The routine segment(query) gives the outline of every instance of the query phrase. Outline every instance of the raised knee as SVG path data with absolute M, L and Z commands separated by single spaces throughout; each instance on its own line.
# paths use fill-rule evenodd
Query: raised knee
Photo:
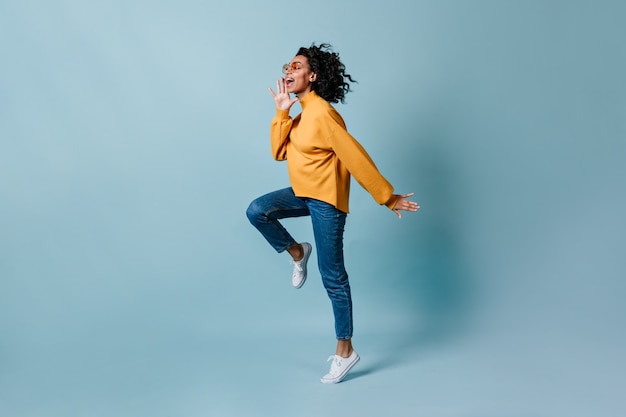
M 255 223 L 261 218 L 263 214 L 259 206 L 256 201 L 257 200 L 255 200 L 251 202 L 246 211 L 246 214 L 250 222 L 254 224 Z

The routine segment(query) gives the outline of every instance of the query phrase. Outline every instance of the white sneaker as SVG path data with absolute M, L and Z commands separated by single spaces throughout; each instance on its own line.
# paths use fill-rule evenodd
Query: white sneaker
M 326 384 L 335 383 L 339 383 L 359 360 L 360 358 L 356 351 L 353 351 L 349 358 L 344 358 L 338 355 L 331 355 L 328 359 L 328 361 L 332 361 L 329 373 L 328 373 L 321 378 L 321 382 Z
M 293 287 L 297 289 L 302 287 L 306 280 L 307 276 L 307 262 L 312 250 L 312 245 L 306 242 L 302 242 L 301 244 L 303 248 L 303 258 L 299 261 L 291 261 L 294 266 L 292 276 L 292 283 Z

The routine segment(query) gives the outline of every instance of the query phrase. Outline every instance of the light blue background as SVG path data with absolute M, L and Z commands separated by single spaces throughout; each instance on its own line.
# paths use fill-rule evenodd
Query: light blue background
M 626 232 L 624 216 L 626 165 L 626 3 L 615 1 L 335 1 L 298 2 L 252 1 L 65 1 L 3 0 L 0 11 L 0 415 L 13 417 L 208 416 L 624 416 Z M 347 381 L 334 387 L 318 383 L 334 347 L 331 311 L 315 268 L 302 291 L 290 289 L 290 268 L 284 255 L 277 256 L 245 219 L 246 204 L 258 195 L 287 185 L 286 165 L 271 160 L 267 131 L 275 109 L 266 88 L 274 85 L 282 64 L 310 42 L 331 42 L 359 83 L 339 108 L 349 127 L 400 193 L 414 191 L 423 209 L 399 221 L 355 184 L 344 245 L 355 299 L 355 346 L 363 359 Z M 287 221 L 297 239 L 312 239 L 308 219 Z

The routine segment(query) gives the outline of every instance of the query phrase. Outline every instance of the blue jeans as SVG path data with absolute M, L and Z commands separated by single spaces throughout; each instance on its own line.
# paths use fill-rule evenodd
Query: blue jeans
M 256 227 L 275 250 L 281 253 L 297 242 L 294 239 L 278 220 L 285 218 L 311 216 L 320 273 L 323 283 L 331 302 L 334 314 L 336 337 L 340 340 L 350 340 L 353 332 L 352 302 L 348 276 L 344 266 L 343 247 L 343 234 L 347 214 L 338 210 L 330 204 L 312 198 L 300 198 L 295 196 L 291 187 L 269 193 L 254 200 L 247 209 L 247 216 L 251 223 Z

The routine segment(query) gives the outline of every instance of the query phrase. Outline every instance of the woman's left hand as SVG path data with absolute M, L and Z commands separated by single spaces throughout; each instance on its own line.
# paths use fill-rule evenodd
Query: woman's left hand
M 417 212 L 420 207 L 417 203 L 407 199 L 415 194 L 413 193 L 407 193 L 409 194 L 395 195 L 397 200 L 392 210 L 396 213 L 399 219 L 401 219 L 402 215 L 401 211 Z

